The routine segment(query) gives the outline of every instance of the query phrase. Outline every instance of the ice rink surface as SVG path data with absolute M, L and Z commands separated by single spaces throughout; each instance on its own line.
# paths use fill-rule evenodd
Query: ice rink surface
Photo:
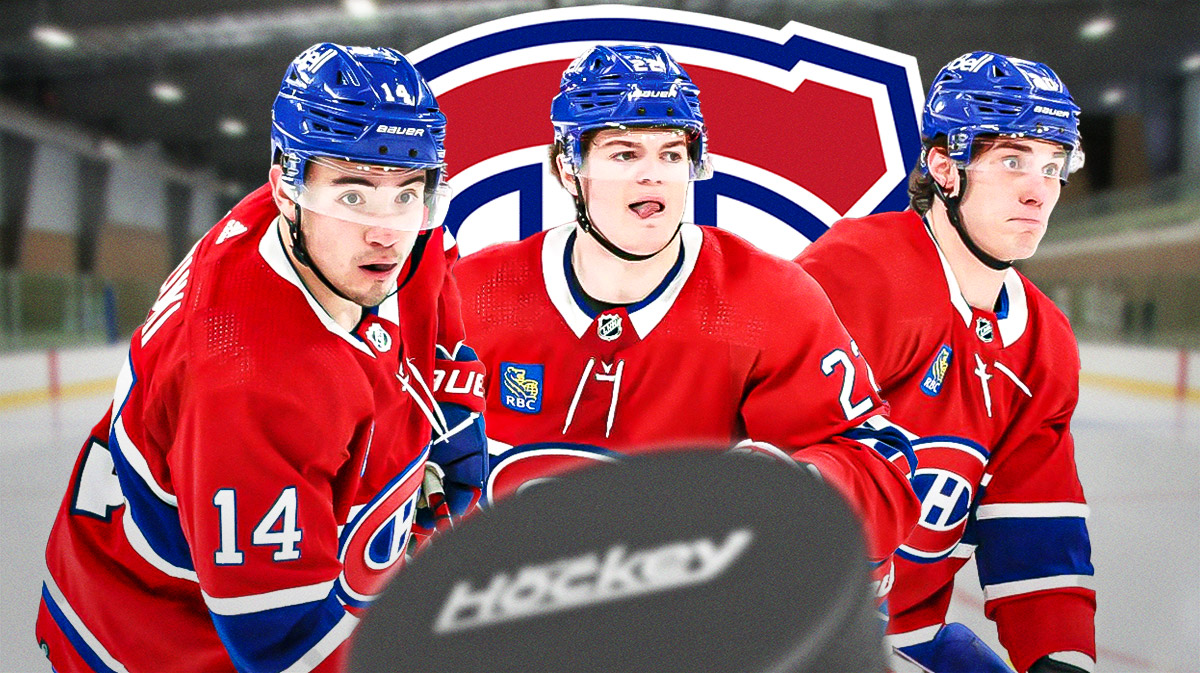
M 1073 426 L 1080 474 L 1091 507 L 1090 526 L 1099 605 L 1097 628 L 1100 673 L 1200 672 L 1200 588 L 1192 562 L 1200 558 L 1200 406 L 1085 386 Z M 42 555 L 48 532 L 67 485 L 70 471 L 86 434 L 106 409 L 107 398 L 95 396 L 0 410 L 0 472 L 4 485 L 0 505 L 5 530 L 0 559 L 0 672 L 50 671 L 34 641 L 33 629 L 44 566 Z M 982 614 L 982 594 L 970 562 L 960 576 L 950 618 L 968 624 L 996 646 L 995 630 Z

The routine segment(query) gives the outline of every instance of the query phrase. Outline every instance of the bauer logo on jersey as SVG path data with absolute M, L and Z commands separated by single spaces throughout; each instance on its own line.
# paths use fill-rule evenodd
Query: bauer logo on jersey
M 917 526 L 905 544 L 898 549 L 898 553 L 908 560 L 927 563 L 947 557 L 959 543 L 965 529 L 975 493 L 973 485 L 980 482 L 989 454 L 981 445 L 963 438 L 948 436 L 930 436 L 914 440 L 913 445 L 919 466 L 913 479 L 913 488 L 922 503 L 922 512 Z
M 598 316 L 597 323 L 597 332 L 598 336 L 601 340 L 609 342 L 614 341 L 620 337 L 622 333 L 622 325 L 623 321 L 620 314 L 611 314 L 607 313 Z
M 938 395 L 942 389 L 952 356 L 952 349 L 947 345 L 943 344 L 933 361 L 921 383 L 921 391 L 927 395 L 932 396 Z
M 778 29 L 700 13 L 647 7 L 602 5 L 536 11 L 483 23 L 444 37 L 408 54 L 415 66 L 426 77 L 445 115 L 455 121 L 445 140 L 453 198 L 444 220 L 464 256 L 495 242 L 518 240 L 574 219 L 574 202 L 547 171 L 547 147 L 555 137 L 548 113 L 563 74 L 589 46 L 601 43 L 656 43 L 678 60 L 698 86 L 712 158 L 713 178 L 693 183 L 683 217 L 700 225 L 729 226 L 766 251 L 791 260 L 838 219 L 907 208 L 907 175 L 921 151 L 918 114 L 923 99 L 917 61 L 910 56 L 793 22 Z M 670 90 L 647 85 L 632 96 L 648 101 L 670 95 Z M 633 65 L 648 71 L 665 71 L 665 64 L 649 58 Z M 827 152 L 830 137 L 838 139 L 841 152 Z
M 377 322 L 372 322 L 366 331 L 365 336 L 378 352 L 386 352 L 390 349 L 392 341 L 390 336 L 382 325 Z
M 542 400 L 544 373 L 543 365 L 501 362 L 501 401 L 504 406 L 515 411 L 532 414 L 540 412 Z
M 994 328 L 992 322 L 988 319 L 984 317 L 977 317 L 975 328 L 976 333 L 979 339 L 985 343 L 991 343 L 994 338 Z

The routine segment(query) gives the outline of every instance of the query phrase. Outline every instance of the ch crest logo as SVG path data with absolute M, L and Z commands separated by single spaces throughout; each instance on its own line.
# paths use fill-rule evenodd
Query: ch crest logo
M 391 337 L 383 326 L 378 323 L 372 323 L 368 328 L 365 335 L 378 352 L 385 352 L 389 351 L 392 343 Z
M 975 331 L 979 339 L 985 343 L 991 343 L 994 339 L 994 328 L 992 323 L 989 319 L 982 317 L 978 317 L 975 326 Z
M 931 436 L 912 441 L 919 467 L 914 475 L 913 488 L 922 502 L 921 518 L 909 539 L 897 551 L 903 558 L 918 562 L 932 562 L 948 557 L 958 544 L 965 530 L 973 501 L 977 494 L 975 490 L 981 480 L 990 455 L 981 445 L 965 438 L 949 436 Z
M 445 222 L 465 255 L 495 242 L 517 240 L 574 219 L 573 203 L 547 172 L 546 147 L 554 140 L 548 112 L 563 72 L 589 45 L 601 42 L 657 43 L 673 55 L 698 83 L 713 156 L 714 178 L 693 184 L 684 219 L 703 225 L 731 226 L 753 220 L 754 227 L 734 230 L 761 248 L 790 260 L 838 219 L 907 207 L 906 178 L 920 151 L 918 113 L 924 97 L 915 58 L 792 22 L 779 30 L 693 12 L 631 6 L 563 7 L 523 14 L 473 26 L 411 51 L 410 58 L 426 77 L 445 114 L 454 121 L 447 132 L 447 155 L 454 194 Z
M 597 332 L 600 339 L 609 342 L 614 341 L 620 337 L 622 333 L 622 325 L 623 321 L 620 314 L 603 314 L 598 317 L 597 326 Z

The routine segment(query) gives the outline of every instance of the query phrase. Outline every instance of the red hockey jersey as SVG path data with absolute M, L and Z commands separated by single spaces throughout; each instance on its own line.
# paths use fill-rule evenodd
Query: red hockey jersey
M 863 362 L 820 289 L 800 268 L 762 252 L 729 232 L 684 224 L 680 257 L 658 288 L 638 304 L 591 314 L 568 268 L 576 227 L 570 224 L 464 257 L 453 267 L 462 295 L 465 327 L 487 370 L 487 427 L 494 457 L 489 496 L 502 497 L 526 482 L 586 461 L 626 452 L 699 445 L 723 450 L 746 439 L 772 444 L 817 467 L 824 477 L 839 486 L 866 522 L 871 552 L 884 559 L 911 531 L 918 508 L 908 480 L 910 447 L 887 422 Z
M 462 336 L 441 231 L 430 234 L 426 253 L 404 289 L 367 314 L 352 333 L 337 325 L 309 293 L 288 260 L 275 221 L 278 212 L 266 186 L 247 197 L 200 240 L 166 282 L 145 323 L 134 333 L 112 406 L 84 445 L 50 536 L 37 635 L 57 671 L 299 671 L 339 669 L 357 616 L 402 562 L 430 438 L 435 334 L 453 342 Z
M 956 572 L 974 555 L 986 598 L 985 613 L 998 624 L 1000 639 L 1020 671 L 1045 654 L 1075 650 L 1095 657 L 1093 573 L 1086 522 L 1088 510 L 1076 471 L 1070 421 L 1077 402 L 1080 365 L 1077 344 L 1067 320 L 1048 298 L 1015 270 L 1008 271 L 997 308 L 991 312 L 970 307 L 921 217 L 910 210 L 839 222 L 796 259 L 821 285 L 870 364 L 896 422 L 922 437 L 913 442 L 918 461 L 914 485 L 923 502 L 921 519 L 912 536 L 899 549 L 890 603 L 892 640 L 902 646 L 930 639 L 944 621 Z

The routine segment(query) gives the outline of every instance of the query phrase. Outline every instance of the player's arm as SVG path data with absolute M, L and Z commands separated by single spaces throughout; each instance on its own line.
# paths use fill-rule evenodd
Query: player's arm
M 443 253 L 436 270 L 442 275 L 437 301 L 436 354 L 433 387 L 434 397 L 439 407 L 435 414 L 439 421 L 433 429 L 424 495 L 415 528 L 420 535 L 426 536 L 472 511 L 482 500 L 488 476 L 489 463 L 483 413 L 486 390 L 484 366 L 468 343 L 462 315 L 461 298 L 455 279 L 450 270 L 459 257 L 454 237 L 444 229 L 433 233 L 435 244 L 439 241 Z
M 796 273 L 793 280 L 798 286 L 793 305 L 780 308 L 787 313 L 772 323 L 781 328 L 757 361 L 740 411 L 748 438 L 782 447 L 796 459 L 812 465 L 845 496 L 864 522 L 870 556 L 876 561 L 888 558 L 910 533 L 919 518 L 920 504 L 910 484 L 917 462 L 906 433 L 886 419 L 886 405 L 879 399 L 868 365 L 842 325 L 821 289 L 806 274 Z
M 1049 408 L 1041 420 L 1023 418 L 1029 423 L 1024 440 L 996 457 L 963 541 L 978 543 L 975 554 L 980 580 L 985 593 L 985 613 L 997 623 L 999 636 L 1018 671 L 1025 671 L 1045 657 L 1086 670 L 1094 670 L 1095 653 L 1093 569 L 1090 560 L 1090 542 L 1086 522 L 1088 509 L 1077 474 L 1070 423 L 1078 396 L 1078 382 L 1075 376 L 1059 377 L 1059 391 L 1047 384 L 1035 392 Z M 1077 356 L 1073 369 L 1067 356 L 1059 365 L 1073 373 L 1078 371 Z
M 288 386 L 259 381 L 213 388 L 195 386 L 183 396 L 177 439 L 169 458 L 176 485 L 180 521 L 190 548 L 190 577 L 197 582 L 221 640 L 239 671 L 337 670 L 346 655 L 346 641 L 359 620 L 347 608 L 339 549 L 339 522 L 335 514 L 333 483 L 349 458 L 348 448 L 367 427 L 357 427 L 344 410 L 350 407 L 336 385 L 328 385 L 327 395 L 306 400 L 296 380 Z

